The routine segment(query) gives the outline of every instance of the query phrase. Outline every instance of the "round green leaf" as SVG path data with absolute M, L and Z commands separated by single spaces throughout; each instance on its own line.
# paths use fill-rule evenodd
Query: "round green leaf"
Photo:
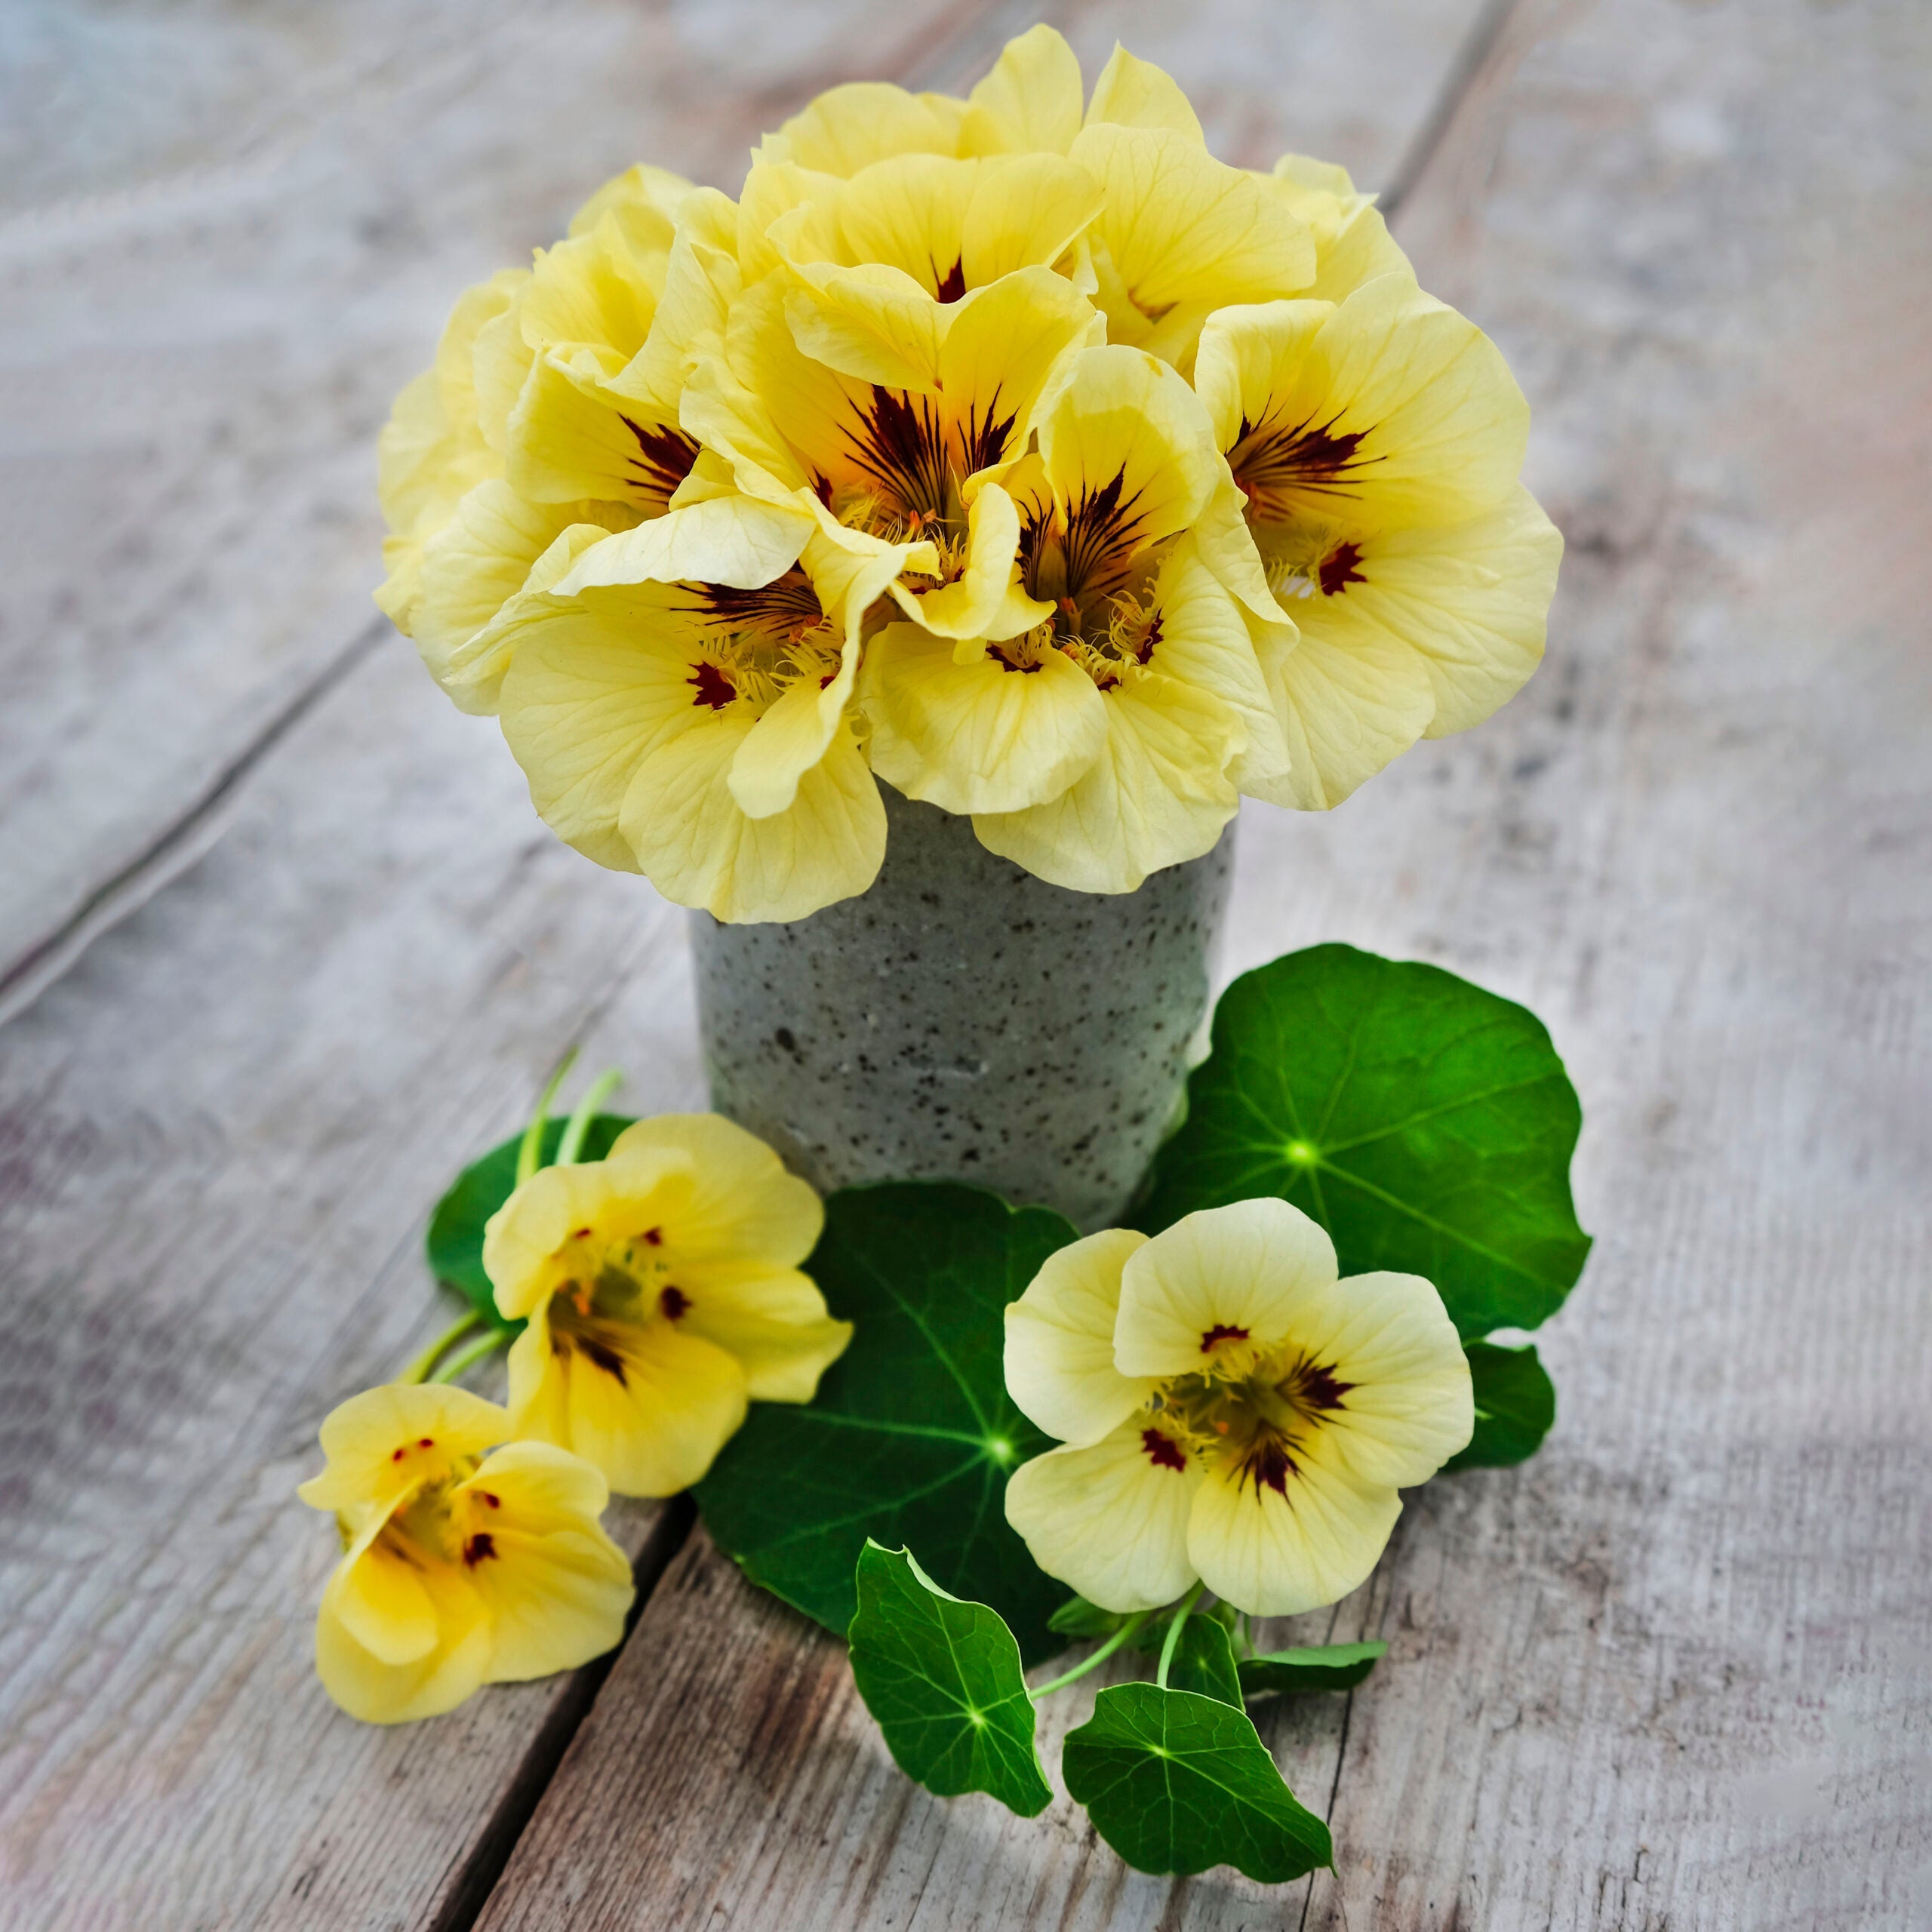
M 1244 1710 L 1194 1692 L 1131 1682 L 1100 1690 L 1091 1721 L 1068 1734 L 1063 1752 L 1063 1773 L 1070 1795 L 1087 1807 L 1097 1831 L 1129 1865 L 1149 1874 L 1192 1874 L 1226 1863 L 1263 1882 L 1286 1882 L 1333 1862 L 1327 1825 L 1300 1805 L 1286 1786 Z
M 901 1770 L 942 1797 L 985 1792 L 1022 1817 L 1035 1816 L 1052 1801 L 1035 1742 L 1035 1713 L 1015 1639 L 997 1613 L 986 1605 L 964 1601 L 939 1589 L 906 1551 L 889 1551 L 869 1540 L 855 1567 L 857 1609 L 850 1629 L 851 1662 L 857 1687 Z
M 1270 1194 L 1287 1199 L 1320 1221 L 1334 1239 L 1344 1275 L 1385 1269 L 1418 1274 L 1434 1283 L 1463 1336 L 1537 1324 L 1559 1306 L 1580 1274 L 1591 1243 L 1575 1220 L 1568 1170 L 1581 1124 L 1579 1101 L 1544 1027 L 1528 1011 L 1433 966 L 1393 961 L 1337 944 L 1290 955 L 1234 981 L 1217 1004 L 1211 1057 L 1190 1076 L 1187 1119 L 1158 1155 L 1137 1225 L 1156 1232 L 1192 1211 Z
M 1269 1694 L 1344 1691 L 1361 1682 L 1388 1649 L 1386 1643 L 1370 1642 L 1288 1649 L 1254 1655 L 1241 1661 L 1238 1670 L 1242 1691 L 1249 1697 Z
M 496 1310 L 493 1287 L 482 1266 L 483 1233 L 488 1221 L 513 1191 L 522 1130 L 464 1168 L 432 1211 L 425 1244 L 429 1265 L 437 1278 L 462 1294 L 484 1319 L 493 1326 L 521 1329 L 522 1323 L 506 1323 Z M 629 1117 L 598 1114 L 590 1122 L 581 1155 L 584 1160 L 602 1159 L 621 1132 L 633 1123 Z M 567 1124 L 567 1116 L 553 1115 L 546 1123 L 542 1145 L 542 1164 L 552 1162 Z
M 992 1605 L 1011 1627 L 1029 1664 L 1064 1647 L 1047 1620 L 1069 1593 L 1038 1571 L 1004 1515 L 1004 1488 L 1011 1469 L 1051 1446 L 1008 1398 L 1003 1377 L 1004 1308 L 1020 1295 L 1048 1255 L 1077 1237 L 1071 1223 L 1044 1208 L 1011 1209 L 995 1195 L 950 1183 L 891 1183 L 844 1190 L 827 1199 L 825 1234 L 806 1266 L 835 1315 L 856 1324 L 848 1351 L 827 1372 L 811 1406 L 758 1404 L 696 1492 L 712 1537 L 757 1582 L 841 1635 L 854 1615 L 854 1568 L 868 1536 L 888 1546 L 914 1547 L 941 1586 L 964 1598 Z
M 1475 1431 L 1469 1444 L 1444 1466 L 1445 1471 L 1517 1464 L 1534 1453 L 1555 1421 L 1556 1393 L 1533 1345 L 1515 1349 L 1478 1341 L 1465 1346 L 1472 1375 L 1475 1411 Z
M 1170 1664 L 1168 1681 L 1171 1688 L 1192 1691 L 1240 1709 L 1242 1705 L 1242 1689 L 1228 1631 L 1223 1623 L 1210 1617 L 1192 1614 L 1182 1627 Z

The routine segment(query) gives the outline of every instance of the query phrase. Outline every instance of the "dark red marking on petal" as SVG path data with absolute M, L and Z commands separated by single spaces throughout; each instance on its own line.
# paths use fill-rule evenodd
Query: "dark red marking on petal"
M 500 1507 L 500 1498 L 493 1493 L 480 1490 L 475 1492 L 481 1501 L 494 1509 Z
M 708 661 L 702 661 L 697 665 L 695 675 L 687 681 L 696 689 L 695 706 L 707 706 L 715 710 L 721 710 L 734 700 L 738 694 L 725 673 Z
M 951 269 L 943 276 L 937 278 L 937 299 L 942 303 L 949 303 L 959 300 L 967 291 L 962 260 L 956 260 Z
M 698 444 L 677 429 L 662 426 L 647 427 L 627 417 L 622 418 L 640 446 L 641 457 L 628 466 L 648 496 L 660 501 L 667 500 L 694 466 L 699 453 Z
M 576 1345 L 593 1364 L 617 1380 L 620 1386 L 627 1386 L 627 1379 L 623 1360 L 616 1351 L 605 1343 L 592 1337 L 581 1336 L 577 1337 Z
M 592 1232 L 592 1227 L 586 1226 L 576 1230 L 573 1238 L 581 1240 L 588 1238 Z
M 681 1319 L 692 1306 L 690 1298 L 675 1286 L 667 1285 L 660 1291 L 659 1300 L 660 1309 L 666 1318 L 674 1321 Z
M 1217 1323 L 1204 1334 L 1200 1346 L 1201 1352 L 1210 1352 L 1221 1342 L 1230 1340 L 1247 1340 L 1251 1332 L 1245 1327 Z
M 1367 580 L 1356 568 L 1363 558 L 1359 547 L 1352 541 L 1345 541 L 1324 558 L 1318 567 L 1319 587 L 1324 595 L 1332 596 L 1340 593 L 1347 584 Z
M 1150 1427 L 1142 1431 L 1142 1441 L 1144 1452 L 1155 1466 L 1183 1472 L 1189 1467 L 1186 1456 L 1179 1444 L 1161 1430 Z
M 463 1560 L 466 1566 L 473 1567 L 480 1561 L 497 1556 L 492 1535 L 486 1532 L 478 1532 L 469 1537 L 463 1546 Z
M 1162 635 L 1162 624 L 1161 614 L 1157 611 L 1151 619 L 1146 634 L 1140 646 L 1134 654 L 1137 662 L 1143 666 L 1148 663 Z
M 417 1446 L 421 1448 L 426 1449 L 433 1446 L 433 1438 L 426 1436 L 420 1439 Z
M 397 1447 L 392 1453 L 392 1460 L 399 1462 L 404 1458 L 407 1453 L 407 1446 Z
M 653 1227 L 645 1231 L 642 1238 L 647 1244 L 654 1247 L 661 1245 L 663 1239 L 662 1229 L 659 1227 Z
M 1334 1374 L 1332 1365 L 1309 1365 L 1302 1369 L 1294 1378 L 1292 1394 L 1300 1406 L 1316 1410 L 1334 1410 L 1343 1406 L 1342 1398 L 1355 1386 L 1339 1380 Z
M 1287 1477 L 1299 1471 L 1283 1440 L 1271 1430 L 1263 1430 L 1249 1449 L 1241 1466 L 1242 1480 L 1253 1480 L 1258 1501 L 1263 1486 L 1271 1488 L 1285 1499 Z
M 1000 644 L 989 644 L 987 647 L 988 654 L 1008 672 L 1029 675 L 1038 672 L 1042 667 L 1042 661 L 1037 658 L 1030 662 L 1017 662 L 1008 655 L 1005 648 Z

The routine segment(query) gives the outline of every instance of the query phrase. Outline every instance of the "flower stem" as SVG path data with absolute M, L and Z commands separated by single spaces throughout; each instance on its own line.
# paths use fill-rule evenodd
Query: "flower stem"
M 1081 1662 L 1060 1675 L 1029 1691 L 1030 1697 L 1036 1702 L 1081 1678 L 1099 1666 L 1130 1639 L 1146 1620 L 1149 1613 L 1142 1612 L 1131 1617 L 1124 1624 Z
M 584 1093 L 571 1115 L 560 1141 L 555 1164 L 563 1166 L 575 1164 L 580 1158 L 581 1150 L 592 1121 L 604 1103 L 622 1083 L 623 1074 L 617 1069 L 610 1069 L 600 1074 Z
M 460 1318 L 438 1338 L 396 1379 L 404 1385 L 423 1383 L 445 1351 L 479 1323 L 481 1317 L 472 1310 Z
M 1205 1590 L 1204 1583 L 1198 1581 L 1182 1599 L 1168 1627 L 1160 1654 L 1155 1681 L 1158 1688 L 1166 1689 L 1171 1663 L 1183 1626 Z
M 506 1346 L 512 1338 L 508 1329 L 494 1329 L 453 1356 L 429 1380 L 438 1384 L 451 1382 L 473 1362 Z
M 515 1176 L 515 1185 L 520 1188 L 537 1172 L 542 1162 L 542 1145 L 552 1100 L 577 1057 L 578 1050 L 574 1046 L 559 1060 L 541 1095 L 520 1146 Z

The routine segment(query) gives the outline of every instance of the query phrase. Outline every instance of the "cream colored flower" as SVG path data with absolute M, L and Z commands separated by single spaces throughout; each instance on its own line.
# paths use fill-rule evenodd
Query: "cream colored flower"
M 1318 1224 L 1284 1201 L 1263 1198 L 1191 1214 L 1152 1240 L 1123 1229 L 1093 1235 L 1054 1254 L 1007 1315 L 1006 1380 L 1013 1398 L 1036 1425 L 1065 1444 L 1023 1466 L 1008 1481 L 1005 1511 L 1040 1567 L 1103 1607 L 1124 1613 L 1161 1607 L 1198 1580 L 1235 1607 L 1259 1615 L 1297 1614 L 1337 1600 L 1364 1580 L 1380 1555 L 1401 1509 L 1398 1487 L 1423 1482 L 1470 1439 L 1474 1411 L 1466 1356 L 1435 1290 L 1420 1277 L 1379 1272 L 1340 1280 L 1333 1244 Z
M 519 1681 L 575 1667 L 618 1643 L 634 1593 L 629 1561 L 597 1521 L 609 1494 L 605 1479 L 582 1459 L 546 1444 L 521 1441 L 492 1449 L 512 1433 L 506 1411 L 457 1387 L 393 1385 L 365 1392 L 332 1411 L 320 1433 L 328 1466 L 299 1491 L 305 1502 L 335 1514 L 345 1551 L 324 1592 L 316 1632 L 316 1667 L 329 1695 L 349 1715 L 377 1724 L 402 1722 L 449 1711 L 485 1682 Z
M 605 1161 L 539 1169 L 490 1220 L 483 1257 L 502 1314 L 529 1322 L 509 1351 L 510 1411 L 515 1434 L 567 1447 L 590 1461 L 622 1494 L 667 1496 L 699 1480 L 743 1420 L 748 1400 L 806 1402 L 851 1338 L 851 1324 L 830 1319 L 817 1287 L 798 1269 L 816 1243 L 823 1218 L 817 1195 L 758 1139 L 718 1115 L 666 1115 L 635 1123 L 620 1136 Z
M 1251 787 L 1260 796 L 1306 809 L 1331 808 L 1423 735 L 1440 736 L 1479 721 L 1521 686 L 1540 660 L 1561 540 L 1518 480 L 1527 435 L 1528 408 L 1497 350 L 1473 324 L 1420 291 L 1407 275 L 1383 275 L 1334 303 L 1300 300 L 1223 309 L 1204 327 L 1194 379 L 1244 506 L 1252 548 L 1233 541 L 1230 491 L 1222 492 L 1204 552 L 1246 606 L 1287 744 L 1287 774 Z

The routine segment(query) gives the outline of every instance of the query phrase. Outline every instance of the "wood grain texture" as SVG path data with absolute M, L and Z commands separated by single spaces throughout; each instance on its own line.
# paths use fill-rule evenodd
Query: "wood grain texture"
M 1223 1872 L 1172 1886 L 1127 1875 L 1063 1805 L 1023 1826 L 980 1798 L 941 1804 L 894 1778 L 831 1644 L 743 1589 L 700 1540 L 661 1586 L 506 1869 L 483 1926 L 986 1928 L 1020 1925 L 1784 1932 L 1923 1926 L 1932 1915 L 1932 1435 L 1927 1136 L 1931 559 L 1922 540 L 1932 372 L 1921 318 L 1932 276 L 1932 19 L 1915 8 L 1623 3 L 1521 5 L 1444 128 L 1398 226 L 1429 283 L 1497 334 L 1538 411 L 1530 473 L 1571 540 L 1548 666 L 1521 700 L 1469 738 L 1425 747 L 1329 818 L 1245 815 L 1229 966 L 1331 937 L 1440 961 L 1530 1003 L 1548 1020 L 1586 1099 L 1579 1198 L 1599 1245 L 1574 1302 L 1541 1338 L 1562 1394 L 1556 1433 L 1531 1466 L 1444 1480 L 1414 1498 L 1377 1577 L 1335 1614 L 1333 1635 L 1386 1637 L 1389 1657 L 1346 1703 L 1274 1711 L 1263 1726 L 1295 1788 L 1335 1826 L 1336 1872 L 1271 1896 Z

